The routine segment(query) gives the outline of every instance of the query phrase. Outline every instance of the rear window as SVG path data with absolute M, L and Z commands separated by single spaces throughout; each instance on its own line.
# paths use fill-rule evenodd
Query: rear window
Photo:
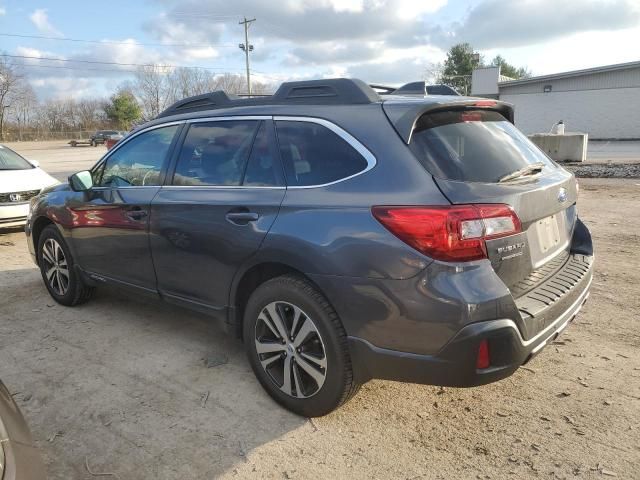
M 413 132 L 410 147 L 418 159 L 431 174 L 438 178 L 460 181 L 493 183 L 498 181 L 503 177 L 529 165 L 541 162 L 548 168 L 553 167 L 553 163 L 511 123 L 498 112 L 483 110 L 459 110 L 438 112 L 424 115 L 419 119 Z

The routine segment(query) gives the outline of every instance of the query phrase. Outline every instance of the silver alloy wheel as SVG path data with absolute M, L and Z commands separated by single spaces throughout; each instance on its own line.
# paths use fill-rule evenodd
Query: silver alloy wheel
M 64 296 L 68 290 L 70 281 L 68 264 L 63 250 L 59 243 L 54 238 L 50 238 L 44 241 L 42 249 L 42 257 L 44 270 L 46 279 L 50 287 L 57 295 Z
M 261 365 L 270 378 L 281 391 L 295 398 L 307 398 L 316 394 L 325 382 L 327 370 L 327 361 L 324 344 L 316 326 L 310 317 L 298 307 L 288 302 L 276 301 L 265 306 L 260 313 L 255 328 L 255 346 Z

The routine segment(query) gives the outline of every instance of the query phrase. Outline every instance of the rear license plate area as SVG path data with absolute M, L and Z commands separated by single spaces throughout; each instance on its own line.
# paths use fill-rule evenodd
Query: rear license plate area
M 537 233 L 538 242 L 541 252 L 545 253 L 556 248 L 561 242 L 560 228 L 559 228 L 557 215 L 552 215 L 537 221 L 536 229 Z

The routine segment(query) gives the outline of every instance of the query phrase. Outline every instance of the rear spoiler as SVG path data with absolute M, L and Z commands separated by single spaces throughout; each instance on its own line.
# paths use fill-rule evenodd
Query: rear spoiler
M 514 110 L 512 105 L 501 101 L 483 98 L 444 96 L 432 98 L 428 100 L 416 99 L 416 101 L 406 98 L 396 100 L 390 99 L 383 101 L 384 112 L 394 128 L 406 144 L 410 143 L 415 124 L 422 115 L 429 113 L 446 110 L 481 109 L 496 111 L 503 115 L 509 122 L 514 123 Z

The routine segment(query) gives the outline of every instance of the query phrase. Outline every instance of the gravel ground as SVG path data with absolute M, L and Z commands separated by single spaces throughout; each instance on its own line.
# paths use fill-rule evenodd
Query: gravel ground
M 404 479 L 501 478 L 640 478 L 640 324 L 637 313 L 640 308 L 640 217 L 637 213 L 640 181 L 587 178 L 581 182 L 579 209 L 594 236 L 597 256 L 592 296 L 575 322 L 556 341 L 508 380 L 474 389 L 452 389 L 379 381 L 369 382 L 351 402 L 331 415 L 311 421 L 283 411 L 264 393 L 251 372 L 240 343 L 213 327 L 205 317 L 154 301 L 135 298 L 114 290 L 100 289 L 92 302 L 77 308 L 60 307 L 50 299 L 27 252 L 23 232 L 0 232 L 0 376 L 14 394 L 28 421 L 53 479 L 91 479 L 87 466 L 95 473 L 115 473 L 119 479 L 304 478 L 400 478 Z
M 627 164 L 621 163 L 597 164 L 563 164 L 563 166 L 574 173 L 578 178 L 640 178 L 640 162 Z

